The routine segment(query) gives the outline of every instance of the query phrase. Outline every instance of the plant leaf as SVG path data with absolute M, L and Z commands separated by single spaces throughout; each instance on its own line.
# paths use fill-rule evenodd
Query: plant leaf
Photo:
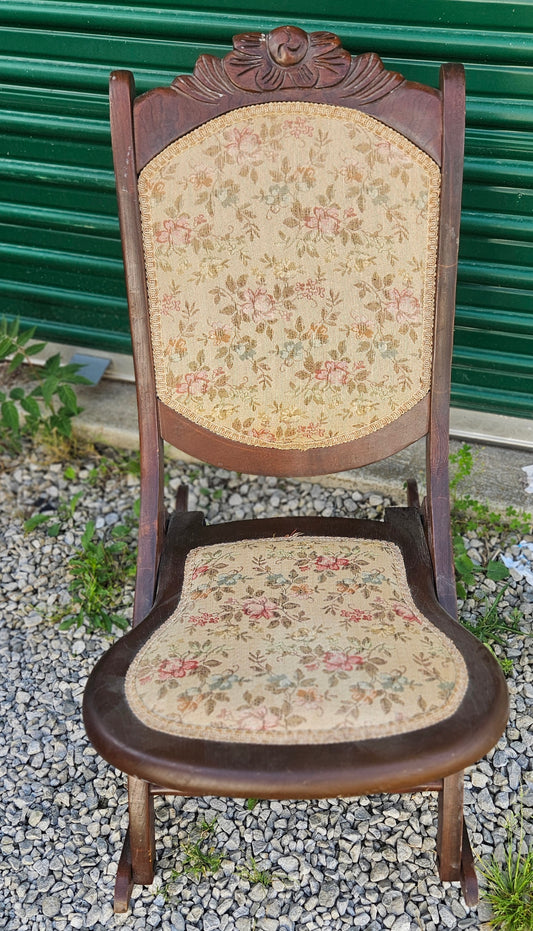
M 490 560 L 487 566 L 486 573 L 488 579 L 495 581 L 500 581 L 509 577 L 509 569 L 499 560 Z

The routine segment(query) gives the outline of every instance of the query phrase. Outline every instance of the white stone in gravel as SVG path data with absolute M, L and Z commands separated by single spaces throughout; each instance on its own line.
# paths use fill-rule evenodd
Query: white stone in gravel
M 493 800 L 489 791 L 488 788 L 483 788 L 477 796 L 477 804 L 480 809 L 485 813 L 491 815 L 495 814 L 496 811 Z
M 515 761 L 511 761 L 508 765 L 507 770 L 509 786 L 513 790 L 517 790 L 521 784 L 522 778 L 522 769 Z
M 321 886 L 318 897 L 319 905 L 329 908 L 333 907 L 339 895 L 340 890 L 337 884 L 333 882 L 326 882 Z
M 52 918 L 59 914 L 61 907 L 61 901 L 58 895 L 51 895 L 49 896 L 44 896 L 42 902 L 42 910 L 44 915 L 48 918 Z
M 262 902 L 266 898 L 268 893 L 266 888 L 260 883 L 256 883 L 249 891 L 248 896 L 252 902 Z
M 398 917 L 390 927 L 390 931 L 410 931 L 411 927 L 411 921 L 408 915 L 404 913 Z
M 78 641 L 73 643 L 71 648 L 73 655 L 80 656 L 86 652 L 86 645 L 82 639 Z
M 294 873 L 298 871 L 300 864 L 296 858 L 292 856 L 283 856 L 278 859 L 277 864 L 282 869 L 288 874 Z
M 294 931 L 295 928 L 294 923 L 287 915 L 281 915 L 279 919 L 279 927 L 280 931 Z
M 441 905 L 439 909 L 439 913 L 441 922 L 443 927 L 452 929 L 456 927 L 456 919 L 452 912 L 445 905 Z
M 379 861 L 373 865 L 370 876 L 370 882 L 375 883 L 385 879 L 389 874 L 389 869 L 387 865 L 384 861 Z
M 471 781 L 473 786 L 477 788 L 483 788 L 487 786 L 489 782 L 488 776 L 480 772 L 474 771 L 471 775 Z
M 404 840 L 400 838 L 397 843 L 396 847 L 398 862 L 403 863 L 411 859 L 413 854 L 412 848 Z
M 216 931 L 216 929 L 220 928 L 220 918 L 216 913 L 211 911 L 207 911 L 204 915 L 202 920 L 203 922 L 203 931 Z
M 405 911 L 405 903 L 402 895 L 393 891 L 386 891 L 383 896 L 382 901 L 388 913 L 399 915 Z
M 279 925 L 278 920 L 266 917 L 262 917 L 257 921 L 256 928 L 260 931 L 278 931 Z
M 353 927 L 362 928 L 366 928 L 370 924 L 371 918 L 367 913 L 362 913 L 353 917 L 352 922 Z

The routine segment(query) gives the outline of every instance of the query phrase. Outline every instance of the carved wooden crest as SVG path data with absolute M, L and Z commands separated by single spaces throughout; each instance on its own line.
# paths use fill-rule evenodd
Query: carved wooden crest
M 374 53 L 366 53 L 353 58 L 348 51 L 342 48 L 338 36 L 328 32 L 307 33 L 298 27 L 284 25 L 267 34 L 251 33 L 235 36 L 233 40 L 234 49 L 223 60 L 207 54 L 197 60 L 192 76 L 178 76 L 171 85 L 175 90 L 202 102 L 214 103 L 239 91 L 253 93 L 285 91 L 292 89 L 324 89 L 335 86 L 340 96 L 350 98 L 351 103 L 366 104 L 382 98 L 405 80 L 400 74 L 386 70 L 380 58 Z

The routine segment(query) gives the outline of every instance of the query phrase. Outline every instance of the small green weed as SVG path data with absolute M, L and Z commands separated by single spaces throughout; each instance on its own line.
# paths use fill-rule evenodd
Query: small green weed
M 525 512 L 521 512 L 512 506 L 507 507 L 503 513 L 496 511 L 486 504 L 473 497 L 469 493 L 461 494 L 458 489 L 467 479 L 471 478 L 475 462 L 475 455 L 472 447 L 467 444 L 463 444 L 458 450 L 450 455 L 449 460 L 452 467 L 449 484 L 451 501 L 452 521 L 455 531 L 461 533 L 472 531 L 482 534 L 489 534 L 500 533 L 505 531 L 523 534 L 531 531 L 533 520 L 532 514 Z
M 19 384 L 8 390 L 0 390 L 0 445 L 11 454 L 20 453 L 22 446 L 22 438 L 27 436 L 42 443 L 51 448 L 59 448 L 72 437 L 72 419 L 81 412 L 72 385 L 87 384 L 87 380 L 79 374 L 79 366 L 72 364 L 62 364 L 59 354 L 53 355 L 41 366 L 35 365 L 33 357 L 45 348 L 46 343 L 32 342 L 36 328 L 21 330 L 18 319 L 9 323 L 3 316 L 0 320 L 0 361 L 7 363 L 7 382 L 25 365 L 24 375 L 30 379 L 30 386 L 24 387 Z
M 89 521 L 81 540 L 81 547 L 69 560 L 68 569 L 72 577 L 69 588 L 72 598 L 71 604 L 54 619 L 61 621 L 59 629 L 67 629 L 74 625 L 78 627 L 85 621 L 90 630 L 101 629 L 110 634 L 114 625 L 122 629 L 128 628 L 128 620 L 112 609 L 120 603 L 125 579 L 135 574 L 136 552 L 127 539 L 131 533 L 131 527 L 126 525 L 117 525 L 110 531 L 114 541 L 110 543 L 95 539 L 95 521 Z
M 482 575 L 495 582 L 504 580 L 508 577 L 509 571 L 501 561 L 490 559 L 485 566 L 474 562 L 468 554 L 463 538 L 460 533 L 454 533 L 452 538 L 456 579 L 457 596 L 464 601 L 467 596 L 467 588 L 476 584 L 478 575 Z
M 484 567 L 474 562 L 468 554 L 462 535 L 472 530 L 481 535 L 488 533 L 500 533 L 503 529 L 503 515 L 499 514 L 469 495 L 459 495 L 458 487 L 471 477 L 474 464 L 474 456 L 471 446 L 464 444 L 454 453 L 450 454 L 450 463 L 452 467 L 449 485 L 450 489 L 453 551 L 458 597 L 463 600 L 467 597 L 467 587 L 475 585 L 479 573 L 494 581 L 500 581 L 508 577 L 508 571 L 501 561 L 490 559 Z M 522 515 L 524 522 L 530 515 Z M 515 511 L 511 507 L 508 511 Z
M 203 486 L 200 490 L 200 494 L 207 498 L 211 500 L 218 500 L 222 499 L 223 495 L 223 489 L 219 488 L 214 490 Z
M 216 818 L 209 822 L 203 820 L 198 827 L 199 835 L 196 840 L 192 840 L 183 845 L 183 870 L 195 880 L 199 880 L 218 871 L 225 853 L 216 850 L 214 844 L 210 843 L 216 829 Z
M 507 825 L 507 844 L 505 860 L 501 864 L 493 857 L 489 864 L 480 866 L 480 871 L 485 878 L 486 889 L 481 892 L 491 905 L 492 913 L 490 925 L 502 931 L 531 931 L 533 927 L 533 850 L 522 853 L 524 838 L 523 823 L 521 819 L 515 854 L 513 839 L 517 822 L 516 817 L 511 817 Z
M 248 798 L 246 801 L 246 806 L 250 812 L 251 811 L 257 806 L 259 800 L 255 798 Z
M 138 452 L 113 455 L 112 457 L 105 455 L 99 456 L 96 464 L 90 471 L 88 475 L 88 483 L 92 486 L 104 484 L 111 475 L 116 474 L 129 474 L 140 478 L 140 456 Z
M 468 444 L 464 444 L 449 457 L 452 468 L 450 484 L 453 547 L 457 594 L 461 600 L 466 600 L 468 588 L 473 587 L 482 577 L 499 583 L 509 577 L 509 571 L 500 560 L 488 558 L 483 566 L 472 560 L 468 553 L 463 534 L 473 531 L 481 539 L 504 533 L 528 533 L 531 529 L 532 516 L 528 513 L 520 512 L 511 506 L 502 515 L 468 494 L 459 495 L 459 486 L 471 477 L 474 465 L 474 452 Z M 508 585 L 503 585 L 492 604 L 486 603 L 486 610 L 474 623 L 463 621 L 464 626 L 491 649 L 494 643 L 505 646 L 506 638 L 510 633 L 521 633 L 520 627 L 521 613 L 515 609 L 508 617 L 500 616 L 499 607 Z M 512 660 L 499 655 L 498 660 L 505 674 L 510 674 L 513 667 Z
M 247 864 L 239 870 L 240 876 L 252 885 L 260 884 L 266 888 L 272 886 L 273 876 L 271 871 L 267 870 L 263 870 L 258 867 L 254 858 L 252 856 L 250 865 Z
M 493 643 L 505 647 L 508 635 L 514 633 L 522 633 L 520 623 L 523 617 L 521 612 L 515 607 L 508 617 L 500 613 L 499 606 L 508 586 L 505 585 L 490 605 L 486 599 L 486 611 L 473 623 L 465 620 L 461 623 L 493 652 Z M 507 657 L 496 656 L 504 674 L 511 674 L 513 667 L 513 661 Z
M 47 535 L 53 538 L 58 536 L 63 526 L 71 521 L 73 517 L 78 503 L 83 495 L 83 490 L 76 492 L 70 499 L 60 499 L 56 509 L 55 513 L 37 513 L 24 522 L 24 529 L 27 533 L 32 531 L 38 527 L 47 524 Z M 55 517 L 55 522 L 50 524 L 50 521 Z
M 53 614 L 49 619 L 65 630 L 73 626 L 79 627 L 85 622 L 89 630 L 102 630 L 109 634 L 114 626 L 125 629 L 129 622 L 116 609 L 122 602 L 124 585 L 128 577 L 134 576 L 136 568 L 136 547 L 132 540 L 136 529 L 140 506 L 138 499 L 133 506 L 133 513 L 127 516 L 122 524 L 115 524 L 108 533 L 108 538 L 97 538 L 95 521 L 87 521 L 80 545 L 67 562 L 67 569 L 71 577 L 69 591 L 72 597 L 70 603 Z M 40 527 L 50 537 L 55 537 L 68 528 L 75 529 L 73 520 L 76 508 L 84 493 L 83 487 L 68 499 L 61 498 L 54 511 L 34 514 L 24 524 L 25 532 L 31 532 Z M 135 474 L 137 457 L 120 456 L 117 463 L 114 458 L 102 456 L 87 477 L 86 482 L 92 484 L 107 477 L 117 468 L 121 471 Z M 70 481 L 77 479 L 76 470 L 69 464 L 63 473 L 65 480 Z

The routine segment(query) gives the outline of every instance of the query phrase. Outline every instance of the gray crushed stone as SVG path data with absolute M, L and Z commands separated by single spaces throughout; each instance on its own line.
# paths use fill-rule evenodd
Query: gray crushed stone
M 0 623 L 1 705 L 3 724 L 0 740 L 3 804 L 0 833 L 0 928 L 18 931 L 118 928 L 171 931 L 311 931 L 361 928 L 370 931 L 435 931 L 489 927 L 487 905 L 470 910 L 463 904 L 457 884 L 440 884 L 435 866 L 436 798 L 431 794 L 296 802 L 260 801 L 251 811 L 243 799 L 156 799 L 158 861 L 156 878 L 151 888 L 136 887 L 128 916 L 112 915 L 113 879 L 127 819 L 125 780 L 96 755 L 85 736 L 79 708 L 88 673 L 107 645 L 107 637 L 79 628 L 61 632 L 49 617 L 69 603 L 67 563 L 89 518 L 103 532 L 129 516 L 139 489 L 136 477 L 111 468 L 90 479 L 95 463 L 88 458 L 74 463 L 75 478 L 65 478 L 65 464 L 42 464 L 28 453 L 15 460 L 4 459 L 0 477 L 3 604 Z M 523 633 L 512 637 L 507 652 L 515 664 L 509 680 L 512 708 L 509 726 L 493 752 L 468 772 L 466 791 L 466 818 L 477 857 L 503 857 L 509 815 L 522 811 L 525 841 L 533 834 L 533 641 L 531 635 L 533 591 L 519 579 L 513 577 L 500 603 L 500 611 L 521 610 Z M 389 501 L 378 494 L 363 494 L 331 477 L 322 483 L 256 478 L 173 462 L 169 467 L 168 502 L 184 479 L 192 484 L 190 507 L 204 510 L 209 521 L 293 514 L 353 515 L 378 518 Z M 196 882 L 182 871 L 183 847 L 201 821 L 217 817 L 212 842 L 223 858 L 218 873 Z M 25 535 L 22 522 L 37 511 L 54 513 L 60 500 L 69 500 L 82 490 L 75 516 L 54 539 L 41 528 Z M 490 580 L 471 590 L 462 612 L 473 621 L 495 592 Z M 496 537 L 487 543 L 471 533 L 467 541 L 470 553 L 512 552 L 517 539 Z M 253 881 L 251 865 L 273 874 L 269 887 Z M 124 593 L 125 614 L 131 613 L 132 585 Z

